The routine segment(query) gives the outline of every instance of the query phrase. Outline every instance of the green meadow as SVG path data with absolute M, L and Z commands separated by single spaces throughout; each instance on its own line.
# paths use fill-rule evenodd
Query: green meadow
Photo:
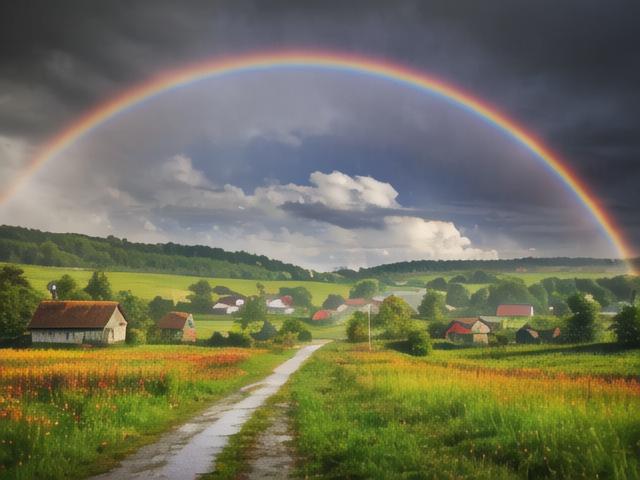
M 311 292 L 314 305 L 321 305 L 325 298 L 332 293 L 348 296 L 350 284 L 345 284 L 305 281 L 263 281 L 225 278 L 211 278 L 179 275 L 132 272 L 120 272 L 106 271 L 107 275 L 114 291 L 131 290 L 133 294 L 144 299 L 150 300 L 158 295 L 176 301 L 185 300 L 189 293 L 188 286 L 203 278 L 208 281 L 212 286 L 221 285 L 245 295 L 257 294 L 256 283 L 261 283 L 265 286 L 268 293 L 277 293 L 280 287 L 290 287 L 303 286 Z M 86 284 L 92 274 L 92 270 L 78 268 L 37 266 L 33 265 L 18 265 L 25 271 L 25 275 L 34 287 L 44 294 L 47 294 L 46 286 L 52 280 L 56 279 L 65 274 L 71 275 L 81 286 Z

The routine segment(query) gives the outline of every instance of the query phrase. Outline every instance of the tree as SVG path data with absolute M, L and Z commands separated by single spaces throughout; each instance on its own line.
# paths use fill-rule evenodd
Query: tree
M 479 313 L 484 313 L 489 310 L 487 304 L 489 296 L 489 289 L 485 287 L 479 289 L 470 296 L 469 305 L 470 309 L 474 310 L 476 314 Z
M 469 303 L 469 294 L 466 288 L 462 284 L 456 283 L 450 283 L 447 288 L 446 301 L 447 304 L 456 307 L 466 307 Z
M 15 337 L 24 333 L 27 325 L 31 318 L 37 306 L 40 299 L 38 293 L 32 288 L 27 280 L 23 275 L 23 271 L 17 267 L 9 266 L 4 266 L 0 271 L 0 337 L 9 338 Z
M 347 338 L 349 342 L 355 343 L 367 341 L 368 337 L 368 318 L 366 313 L 358 311 L 352 315 L 347 323 Z
M 287 295 L 292 297 L 293 303 L 296 307 L 311 308 L 312 304 L 312 294 L 304 287 L 301 286 L 297 287 L 282 287 L 279 289 L 279 293 L 282 297 Z
M 431 289 L 439 291 L 446 291 L 447 289 L 447 282 L 445 278 L 441 277 L 438 277 L 428 282 L 427 281 L 426 288 Z
M 577 278 L 575 280 L 576 289 L 581 292 L 589 294 L 602 306 L 605 307 L 616 300 L 612 292 L 598 284 L 593 279 Z
M 191 304 L 191 309 L 193 312 L 204 313 L 210 313 L 213 306 L 212 289 L 209 283 L 205 280 L 200 280 L 188 287 L 192 293 L 187 296 Z
M 635 305 L 633 306 L 625 306 L 614 318 L 612 328 L 614 330 L 618 343 L 629 346 L 640 346 L 640 306 Z
M 529 291 L 523 281 L 519 279 L 505 279 L 493 284 L 489 288 L 489 296 L 487 300 L 488 307 L 495 313 L 498 305 L 503 304 L 530 304 L 534 306 L 534 310 L 541 308 L 537 300 Z
M 448 323 L 440 321 L 441 322 L 428 322 L 427 326 L 427 330 L 431 338 L 444 338 L 449 325 Z
M 467 281 L 467 277 L 461 274 L 458 274 L 450 279 L 449 282 L 450 283 L 466 283 Z
M 125 313 L 127 320 L 127 330 L 134 330 L 134 329 L 146 331 L 152 324 L 149 313 L 149 308 L 147 302 L 133 294 L 130 290 L 118 292 L 116 299 Z
M 595 324 L 598 312 L 598 303 L 588 299 L 584 294 L 577 293 L 567 298 L 567 303 L 571 310 L 572 314 L 567 321 L 567 331 L 565 337 L 569 342 L 586 342 L 593 341 L 595 330 Z
M 153 300 L 149 302 L 148 306 L 150 318 L 156 321 L 160 319 L 175 308 L 174 303 L 172 299 L 164 299 L 160 296 L 156 296 Z
M 267 320 L 265 320 L 260 331 L 252 335 L 255 340 L 260 341 L 266 341 L 270 340 L 274 338 L 278 335 L 278 331 L 273 325 L 272 323 Z
M 379 290 L 379 284 L 378 280 L 374 279 L 366 279 L 358 282 L 351 288 L 349 294 L 349 298 L 364 298 L 369 299 L 373 297 Z
M 267 309 L 265 300 L 263 296 L 255 296 L 247 298 L 247 299 L 242 310 L 240 318 L 236 320 L 240 325 L 244 331 L 251 324 L 255 322 L 264 322 L 267 318 Z
M 535 297 L 540 307 L 546 310 L 548 306 L 549 300 L 549 296 L 547 291 L 541 283 L 537 283 L 528 287 L 529 293 Z
M 487 273 L 481 270 L 477 270 L 468 278 L 468 283 L 477 284 L 484 284 L 493 283 L 498 280 L 495 275 Z
M 60 300 L 90 300 L 91 298 L 89 294 L 85 291 L 80 289 L 79 288 L 75 280 L 69 274 L 64 274 L 60 279 L 52 281 L 56 287 L 57 298 Z
M 258 292 L 259 296 L 265 296 L 266 292 L 265 286 L 261 283 L 259 282 L 257 283 L 256 284 L 256 288 Z
M 113 296 L 109 281 L 105 273 L 101 271 L 94 271 L 84 291 L 94 300 L 111 300 Z
M 336 310 L 340 305 L 344 304 L 345 300 L 341 295 L 337 294 L 329 294 L 323 303 L 322 306 L 323 309 Z
M 410 355 L 419 356 L 426 356 L 431 352 L 432 348 L 431 341 L 428 333 L 425 330 L 421 329 L 419 330 L 412 330 L 408 333 L 407 342 L 408 347 Z
M 388 338 L 399 338 L 405 336 L 411 329 L 411 323 L 412 309 L 404 300 L 397 296 L 391 295 L 384 300 L 380 306 L 378 314 L 375 316 L 374 325 L 384 329 L 384 335 Z
M 418 308 L 418 311 L 421 316 L 432 321 L 439 321 L 443 316 L 446 310 L 445 303 L 443 295 L 435 290 L 427 289 L 427 290 Z

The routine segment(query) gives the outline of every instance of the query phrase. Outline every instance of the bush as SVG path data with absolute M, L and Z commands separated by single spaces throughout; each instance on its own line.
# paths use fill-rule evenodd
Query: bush
M 229 331 L 226 341 L 227 346 L 233 347 L 250 348 L 253 344 L 253 339 L 248 335 L 244 333 L 240 332 L 235 332 Z
M 293 318 L 286 318 L 283 323 L 280 330 L 280 334 L 292 333 L 297 334 L 301 332 L 301 331 L 305 329 L 299 319 Z
M 431 321 L 433 322 L 428 322 L 427 326 L 427 330 L 431 338 L 444 338 L 447 329 L 450 323 L 438 321 Z
M 430 338 L 426 330 L 414 330 L 408 333 L 407 343 L 408 349 L 410 354 L 416 356 L 426 356 L 431 352 L 432 348 Z
M 509 343 L 509 337 L 504 333 L 498 333 L 496 334 L 495 335 L 495 340 L 496 344 L 503 346 L 508 345 Z
M 138 329 L 128 329 L 126 333 L 126 343 L 132 345 L 141 345 L 146 343 L 146 334 L 144 330 Z
M 279 342 L 282 346 L 286 348 L 290 348 L 294 346 L 296 342 L 297 337 L 295 333 L 291 332 L 286 332 L 288 333 L 281 334 L 279 338 Z
M 298 340 L 304 342 L 308 342 L 312 340 L 312 335 L 310 331 L 305 329 L 298 333 Z
M 270 340 L 274 338 L 278 335 L 278 331 L 273 325 L 272 323 L 267 320 L 265 320 L 261 329 L 259 332 L 251 334 L 254 339 L 258 341 L 266 341 Z
M 614 330 L 616 337 L 618 343 L 630 346 L 640 346 L 640 307 L 636 306 L 625 306 L 623 310 L 614 317 L 612 328 Z
M 217 331 L 215 331 L 207 342 L 209 346 L 218 347 L 222 347 L 226 345 L 226 341 L 227 339 L 223 336 L 221 332 Z
M 347 337 L 348 341 L 354 343 L 368 341 L 368 322 L 367 315 L 362 312 L 355 312 L 353 316 L 349 320 L 347 326 Z

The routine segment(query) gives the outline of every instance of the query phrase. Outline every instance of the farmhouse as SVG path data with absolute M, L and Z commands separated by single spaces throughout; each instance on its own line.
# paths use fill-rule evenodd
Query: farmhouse
M 231 295 L 223 297 L 222 297 L 218 299 L 217 303 L 220 303 L 232 306 L 242 307 L 243 306 L 245 302 L 245 298 L 241 296 L 237 295 Z
M 285 294 L 285 296 L 268 299 L 266 300 L 267 308 L 268 313 L 275 314 L 292 314 L 294 311 L 293 304 L 293 300 L 291 296 Z
M 501 317 L 534 317 L 534 309 L 532 305 L 526 304 L 502 304 L 497 307 L 496 316 Z
M 312 317 L 313 322 L 314 321 L 319 321 L 328 320 L 334 312 L 330 310 L 318 310 L 317 313 L 316 311 Z
M 194 321 L 191 314 L 184 312 L 177 312 L 173 311 L 168 313 L 158 321 L 158 327 L 163 338 L 185 342 L 196 342 L 196 330 Z
M 42 301 L 36 310 L 28 326 L 34 343 L 69 343 L 73 344 L 92 343 L 112 344 L 125 341 L 127 323 L 126 316 L 117 302 L 107 301 Z
M 488 344 L 488 336 L 492 329 L 485 323 L 477 317 L 472 317 L 470 318 L 461 318 L 453 320 L 449 325 L 445 333 L 445 338 L 451 341 L 465 343 Z
M 232 306 L 224 303 L 218 302 L 212 308 L 212 313 L 216 315 L 227 315 L 232 314 L 239 311 L 240 307 L 236 306 Z
M 559 339 L 561 333 L 560 328 L 557 327 L 543 330 L 535 330 L 528 324 L 526 324 L 518 330 L 515 337 L 516 343 L 523 344 L 529 344 L 548 343 L 553 342 Z

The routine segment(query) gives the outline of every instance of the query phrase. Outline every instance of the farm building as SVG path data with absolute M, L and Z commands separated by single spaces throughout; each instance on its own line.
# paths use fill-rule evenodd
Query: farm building
M 488 336 L 492 329 L 485 323 L 477 317 L 472 317 L 470 318 L 462 318 L 453 320 L 449 325 L 445 333 L 445 338 L 454 342 L 484 344 L 488 344 Z
M 177 312 L 173 311 L 168 313 L 158 321 L 158 327 L 163 338 L 185 342 L 196 342 L 196 329 L 192 314 L 184 312 Z
M 366 299 L 362 298 L 350 298 L 345 300 L 345 304 L 350 307 L 362 307 L 366 305 L 368 303 Z
M 245 302 L 245 298 L 241 296 L 237 295 L 230 295 L 228 296 L 220 297 L 217 302 L 217 303 L 221 303 L 226 305 L 233 306 L 241 307 L 243 306 Z
M 275 314 L 292 314 L 294 311 L 293 304 L 293 300 L 291 296 L 285 295 L 285 296 L 268 299 L 266 300 L 267 308 L 268 313 Z
M 496 316 L 499 317 L 534 317 L 534 309 L 532 305 L 526 304 L 502 304 L 497 307 Z
M 34 343 L 66 343 L 71 344 L 94 343 L 111 344 L 124 341 L 126 336 L 127 319 L 118 302 L 106 301 L 42 301 L 36 310 L 28 326 Z
M 334 312 L 330 310 L 318 310 L 317 313 L 316 311 L 312 317 L 313 322 L 314 321 L 319 321 L 328 320 Z
M 516 343 L 523 344 L 551 343 L 559 339 L 561 333 L 560 328 L 557 327 L 543 330 L 535 330 L 530 325 L 526 324 L 516 332 Z

